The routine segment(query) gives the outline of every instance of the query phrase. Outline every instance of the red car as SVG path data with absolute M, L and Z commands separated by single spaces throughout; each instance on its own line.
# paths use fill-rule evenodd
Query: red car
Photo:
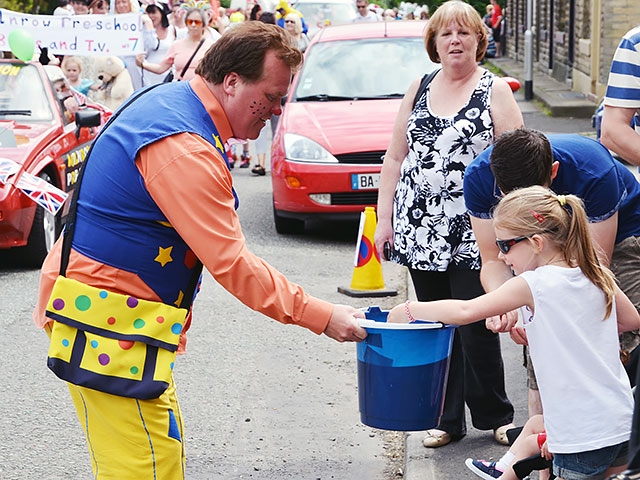
M 15 249 L 12 259 L 25 266 L 39 267 L 61 230 L 62 220 L 68 210 L 69 198 L 55 216 L 41 205 L 54 202 L 61 197 L 54 194 L 47 195 L 47 184 L 37 184 L 40 178 L 64 192 L 71 192 L 91 142 L 112 113 L 101 105 L 86 101 L 87 107 L 75 112 L 68 100 L 85 100 L 72 93 L 60 68 L 39 63 L 0 59 L 0 249 Z
M 428 58 L 423 39 L 426 21 L 379 21 L 327 27 L 317 33 L 306 51 L 304 65 L 294 79 L 273 139 L 271 155 L 274 218 L 277 233 L 301 233 L 307 219 L 316 218 L 331 220 L 358 219 L 365 206 L 376 206 L 382 158 L 389 144 L 398 109 L 404 95 L 412 81 L 437 68 Z

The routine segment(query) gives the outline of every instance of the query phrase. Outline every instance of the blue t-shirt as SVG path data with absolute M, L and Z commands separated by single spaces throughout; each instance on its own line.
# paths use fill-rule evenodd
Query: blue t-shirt
M 88 95 L 90 88 L 94 83 L 95 82 L 87 78 L 83 78 L 82 77 L 80 86 L 72 87 L 73 89 L 86 96 Z
M 552 180 L 551 189 L 557 194 L 572 194 L 582 198 L 590 222 L 602 222 L 618 211 L 618 229 L 615 242 L 617 243 L 631 236 L 640 236 L 640 184 L 633 174 L 622 164 L 613 158 L 605 147 L 595 140 L 575 134 L 548 135 L 552 149 L 554 161 L 560 162 L 556 177 Z M 493 147 L 489 147 L 476 158 L 465 170 L 463 190 L 466 209 L 470 215 L 479 218 L 488 219 L 492 217 L 492 211 L 502 197 L 490 168 L 490 155 Z

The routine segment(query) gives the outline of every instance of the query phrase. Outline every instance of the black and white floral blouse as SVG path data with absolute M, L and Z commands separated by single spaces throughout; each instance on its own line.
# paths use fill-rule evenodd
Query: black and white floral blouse
M 489 105 L 494 76 L 490 71 L 485 71 L 466 105 L 453 117 L 438 117 L 431 112 L 429 104 L 430 88 L 419 98 L 409 118 L 407 129 L 408 153 L 402 164 L 400 176 L 394 199 L 394 261 L 414 269 L 434 271 L 445 271 L 449 268 L 476 270 L 480 268 L 479 252 L 464 203 L 462 188 L 465 169 L 474 158 L 493 143 L 494 134 Z

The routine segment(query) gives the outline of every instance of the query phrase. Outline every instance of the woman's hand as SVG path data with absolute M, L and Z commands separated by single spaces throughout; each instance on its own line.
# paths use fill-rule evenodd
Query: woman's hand
M 143 64 L 146 58 L 146 53 L 143 52 L 136 55 L 136 65 L 141 68 L 143 68 Z
M 384 245 L 388 242 L 392 249 L 393 247 L 393 234 L 394 234 L 391 223 L 390 221 L 380 221 L 377 225 L 376 230 L 374 236 L 374 241 L 376 248 L 378 252 L 384 260 L 389 260 L 384 255 Z
M 150 31 L 154 29 L 153 24 L 153 23 L 150 17 L 145 13 L 141 17 L 142 24 L 143 30 Z

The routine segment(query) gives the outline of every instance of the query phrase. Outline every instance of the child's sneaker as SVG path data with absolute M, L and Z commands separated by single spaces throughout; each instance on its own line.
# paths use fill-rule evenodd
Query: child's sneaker
M 499 478 L 504 472 L 500 470 L 496 467 L 496 462 L 488 462 L 485 460 L 476 460 L 469 458 L 465 460 L 465 465 L 475 474 L 479 477 L 486 480 L 491 480 Z
M 246 154 L 243 152 L 241 159 L 240 168 L 248 168 L 250 165 L 251 160 L 251 156 Z

